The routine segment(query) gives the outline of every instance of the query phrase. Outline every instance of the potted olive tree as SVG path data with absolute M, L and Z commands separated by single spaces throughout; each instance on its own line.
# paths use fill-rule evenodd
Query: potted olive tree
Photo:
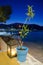
M 30 17 L 26 18 L 26 19 L 25 23 L 22 27 L 21 31 L 19 31 L 20 37 L 19 41 L 20 45 L 21 46 L 17 47 L 17 58 L 20 62 L 24 62 L 26 59 L 26 58 L 28 51 L 28 47 L 23 46 L 23 44 L 22 39 L 26 37 L 26 36 L 29 32 L 29 30 L 28 25 L 25 25 L 28 19 L 30 20 L 32 17 L 33 19 L 34 13 L 31 6 L 28 6 L 28 13 L 26 14 Z

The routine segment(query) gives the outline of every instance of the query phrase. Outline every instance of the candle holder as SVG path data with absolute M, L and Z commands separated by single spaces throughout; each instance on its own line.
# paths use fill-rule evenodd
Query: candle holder
M 17 55 L 17 50 L 16 52 L 17 43 L 16 45 L 17 40 L 13 40 L 12 42 L 12 40 L 8 42 L 7 45 L 7 55 L 11 58 L 18 56 Z

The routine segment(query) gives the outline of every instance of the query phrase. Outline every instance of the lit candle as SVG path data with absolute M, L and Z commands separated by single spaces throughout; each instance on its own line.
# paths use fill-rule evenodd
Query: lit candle
M 17 51 L 16 53 L 16 49 L 11 49 L 11 56 L 12 56 L 16 55 Z
M 17 53 L 16 48 L 10 48 L 12 49 L 8 48 L 8 56 L 12 57 L 16 56 Z

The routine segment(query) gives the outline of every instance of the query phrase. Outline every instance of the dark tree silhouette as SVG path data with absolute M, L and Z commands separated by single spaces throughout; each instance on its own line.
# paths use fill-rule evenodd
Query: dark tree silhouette
M 10 6 L 0 6 L 0 22 L 6 22 L 7 19 L 9 19 L 12 12 L 12 11 Z

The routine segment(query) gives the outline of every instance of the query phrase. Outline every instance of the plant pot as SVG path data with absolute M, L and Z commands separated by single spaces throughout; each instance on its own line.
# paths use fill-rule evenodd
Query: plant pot
M 17 58 L 20 62 L 24 62 L 26 59 L 27 54 L 28 52 L 28 48 L 24 46 L 22 46 L 23 50 L 20 49 L 20 47 L 17 47 Z

